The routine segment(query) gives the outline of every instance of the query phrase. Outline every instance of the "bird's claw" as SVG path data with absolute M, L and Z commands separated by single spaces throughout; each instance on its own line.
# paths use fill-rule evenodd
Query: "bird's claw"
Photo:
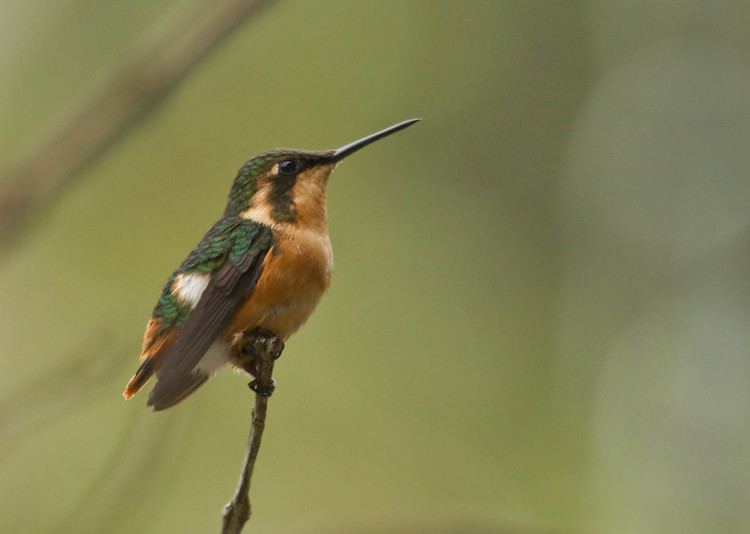
M 256 379 L 248 384 L 249 388 L 257 394 L 266 397 L 270 397 L 273 393 L 275 389 L 275 380 L 271 379 L 271 383 L 267 384 L 262 384 Z
M 271 332 L 260 328 L 255 328 L 249 335 L 251 339 L 243 348 L 243 353 L 247 354 L 258 355 L 262 353 L 266 353 L 270 355 L 273 360 L 277 360 L 281 355 L 284 348 L 284 341 Z

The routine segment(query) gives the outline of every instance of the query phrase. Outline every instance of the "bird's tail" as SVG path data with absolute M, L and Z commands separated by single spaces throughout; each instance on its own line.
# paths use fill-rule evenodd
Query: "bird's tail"
M 170 407 L 178 403 L 197 389 L 209 378 L 209 375 L 199 372 L 180 372 L 175 371 L 157 376 L 158 380 L 154 388 L 151 392 L 147 404 L 155 411 L 159 411 Z
M 129 399 L 139 392 L 154 373 L 154 359 L 147 359 L 142 362 L 126 386 L 125 390 L 123 392 L 123 396 L 125 399 Z

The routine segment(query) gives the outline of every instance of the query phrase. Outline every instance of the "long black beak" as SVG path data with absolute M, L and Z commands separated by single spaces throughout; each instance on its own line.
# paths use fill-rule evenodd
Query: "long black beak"
M 330 157 L 329 162 L 337 162 L 370 144 L 376 141 L 408 127 L 420 121 L 420 117 L 404 121 L 394 125 L 336 149 Z

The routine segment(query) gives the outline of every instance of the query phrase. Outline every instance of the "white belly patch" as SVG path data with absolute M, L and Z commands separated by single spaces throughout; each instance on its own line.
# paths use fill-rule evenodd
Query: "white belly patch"
M 193 372 L 198 372 L 209 377 L 215 374 L 230 361 L 230 355 L 224 342 L 220 341 L 215 341 L 203 356 L 194 369 Z

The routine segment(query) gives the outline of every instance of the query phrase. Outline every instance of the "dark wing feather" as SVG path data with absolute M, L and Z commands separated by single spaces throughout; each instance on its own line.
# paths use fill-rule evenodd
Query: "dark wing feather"
M 161 362 L 157 371 L 158 380 L 148 399 L 148 405 L 157 411 L 167 408 L 178 402 L 202 384 L 208 377 L 195 369 L 202 357 L 231 321 L 233 317 L 251 293 L 260 276 L 264 259 L 271 245 L 272 237 L 270 229 L 256 224 L 249 234 L 239 234 L 228 254 L 227 260 L 213 274 L 197 305 L 191 312 L 187 321 Z

